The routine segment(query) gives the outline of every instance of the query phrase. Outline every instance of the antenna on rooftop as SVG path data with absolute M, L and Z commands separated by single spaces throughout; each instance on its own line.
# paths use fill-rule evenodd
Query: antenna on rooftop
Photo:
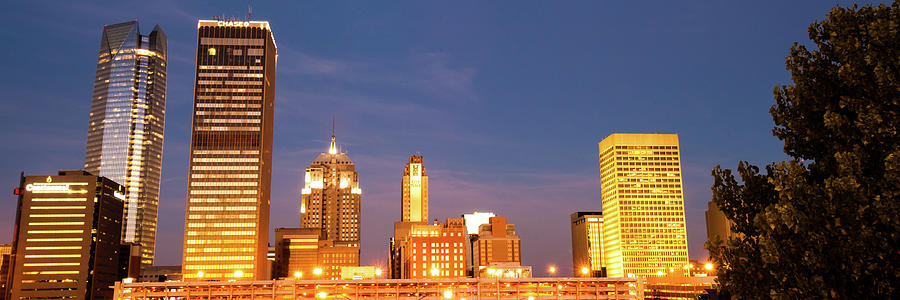
M 252 8 L 249 0 L 248 2 L 248 9 L 247 20 L 248 22 L 251 21 Z

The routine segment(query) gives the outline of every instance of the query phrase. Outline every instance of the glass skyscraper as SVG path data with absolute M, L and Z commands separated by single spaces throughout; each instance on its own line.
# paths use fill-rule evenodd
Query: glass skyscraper
M 140 34 L 137 20 L 104 26 L 101 39 L 91 104 L 90 119 L 86 150 L 85 170 L 95 175 L 108 178 L 126 187 L 126 199 L 121 241 L 141 244 L 141 263 L 144 267 L 152 265 L 154 260 L 165 114 L 166 88 L 166 62 L 167 40 L 165 34 L 158 25 L 147 35 Z
M 261 280 L 270 278 L 266 268 L 272 158 L 275 78 L 277 50 L 269 23 L 264 21 L 233 21 L 201 20 L 198 24 L 198 40 L 188 189 L 183 259 L 183 276 L 185 280 Z

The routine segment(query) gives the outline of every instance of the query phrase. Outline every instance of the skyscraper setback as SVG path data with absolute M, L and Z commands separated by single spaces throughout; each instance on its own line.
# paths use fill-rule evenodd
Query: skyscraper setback
M 409 161 L 404 170 L 404 174 L 402 178 L 402 194 L 401 221 L 406 222 L 428 222 L 428 177 L 425 172 L 422 156 L 416 155 L 410 155 Z
M 152 265 L 154 259 L 164 130 L 166 94 L 166 62 L 167 38 L 158 25 L 147 35 L 141 35 L 137 20 L 104 26 L 101 39 L 91 104 L 90 119 L 86 151 L 85 170 L 96 175 L 106 177 L 126 187 L 126 198 L 121 238 L 125 242 L 133 242 L 141 245 L 141 265 L 146 266 Z
M 687 275 L 684 266 L 688 264 L 678 136 L 674 134 L 612 134 L 599 143 L 599 155 L 601 179 L 603 218 L 603 257 L 608 277 L 622 277 L 631 274 L 639 276 L 653 276 L 675 272 Z
M 269 23 L 264 21 L 235 21 L 201 20 L 198 24 L 198 36 L 195 86 L 183 262 L 183 275 L 186 280 L 240 280 L 267 279 L 269 275 L 265 273 L 268 236 L 274 101 L 274 90 L 277 50 Z

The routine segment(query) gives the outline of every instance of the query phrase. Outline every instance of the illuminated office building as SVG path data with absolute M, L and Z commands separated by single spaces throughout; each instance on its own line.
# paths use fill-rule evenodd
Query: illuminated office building
M 605 267 L 603 257 L 603 217 L 602 212 L 576 212 L 571 215 L 572 252 L 573 256 L 573 272 L 575 277 L 605 277 Z
M 464 258 L 467 253 L 465 246 L 465 224 L 463 218 L 448 218 L 444 224 L 436 223 L 432 225 L 422 224 L 410 224 L 401 262 L 402 278 L 416 279 L 425 278 L 444 278 L 467 277 L 467 266 Z
M 273 132 L 274 94 L 276 67 L 276 47 L 269 23 L 265 21 L 220 21 L 200 20 L 198 24 L 198 37 L 189 176 L 182 274 L 185 280 L 261 280 L 270 277 L 266 272 L 268 241 Z
M 335 143 L 335 137 L 332 136 L 328 152 L 319 154 L 305 171 L 305 182 L 301 192 L 301 228 L 316 228 L 320 230 L 319 239 L 331 241 L 335 247 L 347 247 L 359 249 L 360 231 L 360 211 L 361 191 L 355 166 L 346 153 L 339 152 Z M 356 259 L 358 262 L 358 250 Z
M 25 176 L 18 193 L 20 197 L 18 206 L 14 254 L 15 258 L 10 287 L 11 299 L 113 299 L 113 292 L 111 287 L 118 278 L 119 254 L 121 243 L 122 216 L 126 189 L 112 180 L 79 171 L 61 171 L 55 176 Z
M 422 156 L 410 155 L 409 161 L 404 170 L 404 174 L 402 178 L 402 191 L 401 220 L 404 222 L 428 222 L 428 177 L 426 174 Z
M 688 273 L 683 267 L 688 264 L 682 184 L 678 137 L 674 134 L 612 134 L 599 143 L 599 156 L 601 179 L 603 218 L 603 250 L 605 264 L 609 277 L 622 277 L 631 274 L 638 276 L 655 276 L 673 273 Z
M 333 240 L 324 240 L 319 238 L 321 230 L 317 228 L 278 228 L 275 230 L 276 240 L 274 278 L 315 279 L 341 279 L 343 267 L 359 267 L 359 246 L 335 245 Z
M 92 97 L 84 169 L 92 174 L 108 178 L 126 187 L 126 197 L 122 238 L 124 242 L 141 244 L 141 265 L 145 267 L 153 264 L 155 248 L 161 167 L 161 160 L 163 149 L 166 95 L 166 65 L 167 37 L 158 25 L 147 35 L 140 34 L 137 20 L 104 26 L 101 39 Z

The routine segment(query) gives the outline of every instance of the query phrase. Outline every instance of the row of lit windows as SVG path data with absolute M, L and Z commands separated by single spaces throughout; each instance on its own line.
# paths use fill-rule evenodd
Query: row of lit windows
M 250 104 L 230 103 L 197 103 L 197 108 L 259 108 L 262 106 L 259 104 Z
M 204 214 L 202 215 L 192 214 L 188 216 L 188 219 L 194 220 L 197 219 L 249 219 L 256 218 L 259 216 L 252 214 Z
M 647 183 L 627 184 L 619 183 L 618 185 L 617 183 L 617 188 L 670 188 L 681 188 L 681 184 L 651 184 Z
M 260 127 L 254 126 L 197 126 L 193 127 L 198 131 L 260 131 Z
M 200 190 L 192 189 L 189 194 L 195 195 L 199 194 L 206 195 L 237 195 L 242 194 L 247 195 L 252 194 L 256 194 L 257 190 Z
M 196 115 L 200 115 L 221 116 L 260 116 L 262 112 L 256 111 L 196 111 Z
M 87 200 L 86 198 L 32 198 L 31 201 L 34 202 L 83 202 Z
M 263 74 L 259 73 L 209 73 L 205 72 L 203 73 L 199 73 L 198 76 L 201 77 L 238 77 L 259 78 L 263 78 Z
M 217 174 L 198 174 L 196 173 L 191 175 L 191 178 L 199 179 L 212 178 L 258 178 L 258 174 L 254 173 L 239 173 Z
M 243 171 L 250 170 L 258 170 L 260 166 L 229 166 L 193 166 L 192 169 L 195 170 L 202 170 L 225 171 L 234 171 L 245 170 Z
M 197 80 L 198 84 L 203 85 L 222 85 L 224 82 L 224 85 L 262 85 L 262 81 L 231 81 L 225 80 L 227 81 L 209 80 Z
M 256 222 L 249 222 L 245 223 L 188 223 L 186 227 L 193 228 L 216 227 L 252 227 L 256 226 Z
M 237 93 L 261 93 L 263 89 L 253 88 L 198 88 L 197 91 L 200 92 L 216 92 Z
M 208 119 L 202 118 L 198 120 L 204 123 L 246 123 L 250 124 L 257 123 L 261 123 L 261 120 L 257 118 L 253 118 L 247 119 L 243 118 L 223 119 Z
M 185 258 L 185 261 L 241 261 L 252 260 L 255 256 L 225 256 L 218 255 L 214 256 L 189 256 Z
M 28 225 L 31 226 L 47 226 L 66 225 L 83 225 L 86 223 L 84 222 L 29 222 Z
M 27 233 L 30 234 L 61 234 L 84 233 L 84 230 L 28 230 Z
M 234 187 L 238 186 L 243 187 L 251 187 L 259 185 L 257 181 L 239 181 L 217 182 L 204 182 L 194 181 L 189 185 L 194 186 L 201 186 L 224 187 Z
M 70 217 L 81 218 L 85 217 L 85 214 L 30 214 L 29 217 L 34 218 L 63 218 Z
M 186 244 L 191 245 L 217 244 L 254 244 L 258 241 L 251 239 L 239 239 L 217 240 L 209 240 L 205 239 L 201 240 L 194 240 L 190 239 L 186 241 Z
M 198 155 L 244 155 L 259 154 L 259 150 L 195 150 L 191 153 Z
M 187 211 L 255 211 L 257 206 L 228 206 L 224 207 L 220 206 L 191 206 Z
M 48 210 L 67 209 L 84 209 L 87 207 L 85 206 L 33 206 L 29 208 L 32 210 Z
M 255 203 L 259 199 L 253 198 L 189 198 L 189 203 Z
M 622 229 L 621 232 L 624 233 L 671 233 L 675 234 L 679 233 L 683 233 L 686 231 L 683 229 Z
M 461 255 L 423 255 L 419 256 L 412 256 L 412 260 L 416 262 L 416 257 L 421 257 L 423 261 L 451 261 L 451 260 L 455 261 L 459 261 L 463 260 L 463 256 Z
M 189 236 L 209 235 L 216 236 L 234 236 L 253 235 L 257 233 L 254 231 L 231 231 L 225 230 L 227 231 L 188 231 L 187 234 Z
M 205 265 L 193 264 L 189 264 L 184 267 L 184 269 L 189 270 L 201 270 L 205 272 L 208 270 L 230 270 L 249 269 L 253 268 L 253 264 L 223 264 Z M 206 274 L 203 276 L 207 278 Z M 194 273 L 190 275 L 195 275 Z
M 249 68 L 246 66 L 233 66 L 211 65 L 200 65 L 197 69 L 204 70 L 246 70 Z
M 55 275 L 74 274 L 79 274 L 80 272 L 76 270 L 77 271 L 60 271 L 56 270 L 58 271 L 32 271 L 24 272 L 21 274 L 26 275 Z
M 25 250 L 77 250 L 82 249 L 82 246 L 29 246 L 31 247 L 27 246 L 26 245 Z
M 254 252 L 257 248 L 247 247 L 242 247 L 240 248 L 186 248 L 185 252 L 189 253 L 208 252 L 217 252 L 215 253 L 222 252 Z

